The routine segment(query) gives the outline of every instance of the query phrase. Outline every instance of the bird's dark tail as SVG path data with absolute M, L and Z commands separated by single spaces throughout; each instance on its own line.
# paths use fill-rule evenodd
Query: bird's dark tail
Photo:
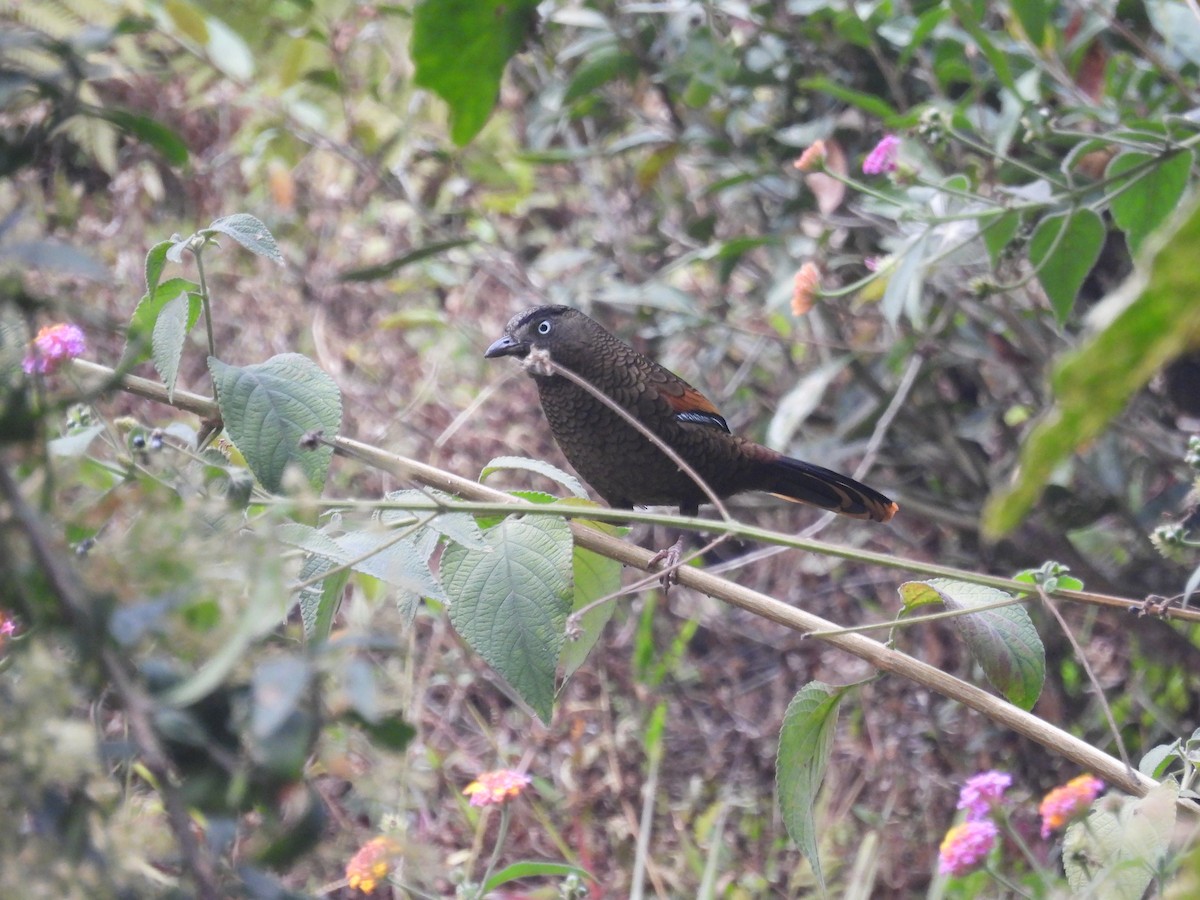
M 780 456 L 766 465 L 770 472 L 767 484 L 761 488 L 786 500 L 808 504 L 846 516 L 880 522 L 888 522 L 900 508 L 894 501 L 877 491 L 853 479 L 828 469 L 785 456 Z

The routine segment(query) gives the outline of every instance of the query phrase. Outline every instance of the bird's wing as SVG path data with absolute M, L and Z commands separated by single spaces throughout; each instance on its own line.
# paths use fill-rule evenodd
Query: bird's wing
M 728 424 L 711 401 L 698 390 L 672 374 L 668 370 L 662 369 L 662 375 L 654 380 L 653 386 L 661 399 L 665 401 L 674 413 L 677 420 L 695 423 L 717 428 L 729 434 Z

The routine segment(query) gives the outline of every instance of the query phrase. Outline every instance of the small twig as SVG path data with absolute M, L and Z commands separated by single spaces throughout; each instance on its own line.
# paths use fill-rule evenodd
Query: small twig
M 734 521 L 721 499 L 696 470 L 659 436 L 596 386 L 570 369 L 553 360 L 548 354 L 535 358 L 532 350 L 530 357 L 534 366 L 544 365 L 551 371 L 585 390 L 603 403 L 649 440 L 673 462 L 698 486 L 726 522 Z
M 1121 759 L 1129 771 L 1133 772 L 1128 753 L 1108 701 L 1091 665 L 1063 616 L 1052 601 L 1041 584 L 1037 584 L 1036 589 L 1044 605 L 1054 617 L 1071 646 L 1080 664 L 1083 668 L 1094 690 L 1108 724 Z

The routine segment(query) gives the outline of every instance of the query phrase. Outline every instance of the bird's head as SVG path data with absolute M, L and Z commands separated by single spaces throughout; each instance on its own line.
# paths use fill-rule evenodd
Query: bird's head
M 530 308 L 514 316 L 506 326 L 504 335 L 490 345 L 484 355 L 486 359 L 510 355 L 524 360 L 534 349 L 548 352 L 552 359 L 570 366 L 575 362 L 576 354 L 585 352 L 595 337 L 594 330 L 603 333 L 599 325 L 579 311 L 567 306 L 540 306 Z

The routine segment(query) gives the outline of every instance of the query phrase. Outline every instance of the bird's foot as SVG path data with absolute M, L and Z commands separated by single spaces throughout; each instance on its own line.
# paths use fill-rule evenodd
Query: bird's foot
M 650 561 L 651 567 L 662 562 L 664 570 L 659 578 L 665 594 L 673 585 L 678 583 L 678 568 L 683 557 L 684 541 L 684 535 L 681 534 L 675 543 L 668 548 L 658 551 Z

